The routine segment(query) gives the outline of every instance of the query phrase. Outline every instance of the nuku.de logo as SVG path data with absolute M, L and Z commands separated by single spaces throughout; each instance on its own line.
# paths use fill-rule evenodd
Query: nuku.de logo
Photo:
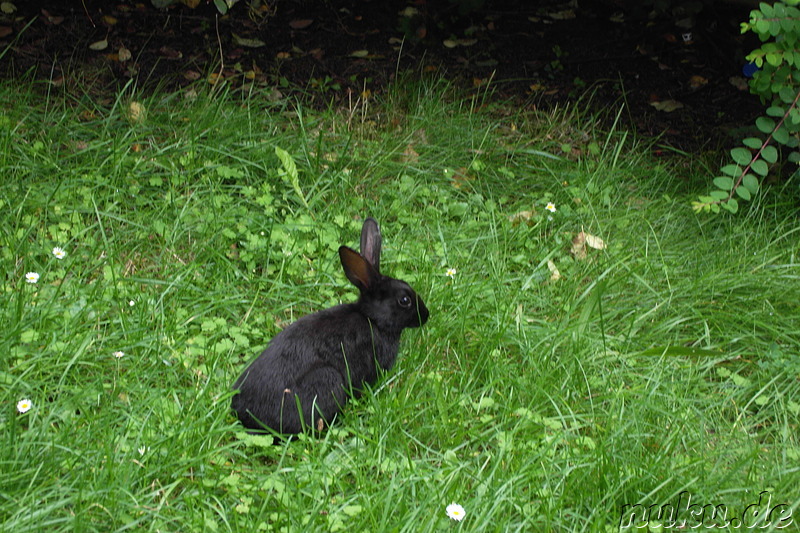
M 692 503 L 692 495 L 687 491 L 682 491 L 678 496 L 677 503 L 654 504 L 646 507 L 643 503 L 626 504 L 621 507 L 619 527 L 623 529 L 636 529 L 657 523 L 666 528 L 725 528 L 730 527 L 748 529 L 773 526 L 777 529 L 784 529 L 793 523 L 791 506 L 787 503 L 773 504 L 771 491 L 761 491 L 758 496 L 758 501 L 747 505 L 742 511 L 740 516 L 736 516 L 725 504 L 706 504 Z

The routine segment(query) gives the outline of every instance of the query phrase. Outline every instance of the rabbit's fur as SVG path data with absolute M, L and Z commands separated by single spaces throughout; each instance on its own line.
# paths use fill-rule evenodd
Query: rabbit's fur
M 297 434 L 308 428 L 319 431 L 328 424 L 344 405 L 351 393 L 358 393 L 365 383 L 373 384 L 378 376 L 378 366 L 386 371 L 395 363 L 402 329 L 424 325 L 430 312 L 408 283 L 379 274 L 381 237 L 377 222 L 371 217 L 364 221 L 361 236 L 361 254 L 343 245 L 339 249 L 340 259 L 347 278 L 360 290 L 358 302 L 340 305 L 302 317 L 275 336 L 261 355 L 248 366 L 232 387 L 239 392 L 232 399 L 232 407 L 245 427 L 256 430 L 268 428 L 281 434 Z

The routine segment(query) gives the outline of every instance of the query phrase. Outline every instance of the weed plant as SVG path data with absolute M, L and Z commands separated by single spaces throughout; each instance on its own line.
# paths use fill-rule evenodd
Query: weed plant
M 618 125 L 602 131 L 597 118 L 571 108 L 545 113 L 491 100 L 491 94 L 464 97 L 438 81 L 401 81 L 375 100 L 317 112 L 260 94 L 186 92 L 142 97 L 128 88 L 110 102 L 42 93 L 34 84 L 0 86 L 0 260 L 3 265 L 0 336 L 0 531 L 116 531 L 617 531 L 637 508 L 634 524 L 657 530 L 680 526 L 658 509 L 690 498 L 708 525 L 730 530 L 765 490 L 755 523 L 774 529 L 795 519 L 800 505 L 800 273 L 796 200 L 785 190 L 769 190 L 735 217 L 694 215 L 689 205 L 696 164 L 687 156 L 660 158 Z M 338 265 L 337 246 L 356 246 L 362 219 L 376 216 L 384 234 L 383 270 L 417 288 L 432 312 L 427 326 L 405 332 L 398 365 L 348 407 L 329 432 L 273 445 L 270 438 L 246 435 L 229 410 L 232 381 L 282 327 L 299 316 L 356 297 Z M 445 514 L 448 503 L 462 504 L 466 515 L 458 523 Z M 696 524 L 699 517 L 685 511 L 674 518 Z

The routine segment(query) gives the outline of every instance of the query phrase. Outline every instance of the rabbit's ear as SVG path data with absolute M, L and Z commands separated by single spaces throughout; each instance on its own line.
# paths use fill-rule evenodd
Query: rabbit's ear
M 347 278 L 357 287 L 362 291 L 367 291 L 374 285 L 378 278 L 379 274 L 369 261 L 366 260 L 362 255 L 348 247 L 342 246 L 339 249 L 340 259 Z
M 377 221 L 369 216 L 364 222 L 361 234 L 360 247 L 361 255 L 369 261 L 376 271 L 380 272 L 381 235 Z

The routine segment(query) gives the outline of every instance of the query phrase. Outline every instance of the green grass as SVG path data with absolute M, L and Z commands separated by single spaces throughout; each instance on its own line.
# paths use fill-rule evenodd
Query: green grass
M 316 112 L 290 102 L 271 103 L 260 93 L 138 96 L 126 90 L 109 102 L 47 94 L 27 83 L 0 86 L 0 251 L 3 268 L 0 326 L 0 531 L 34 531 L 617 531 L 626 505 L 663 506 L 691 494 L 693 504 L 727 507 L 730 520 L 769 490 L 775 528 L 780 513 L 800 513 L 800 245 L 794 184 L 765 194 L 737 216 L 696 216 L 688 203 L 705 184 L 702 164 L 682 156 L 660 159 L 617 124 L 602 130 L 599 119 L 575 108 L 544 114 L 493 100 L 489 94 L 460 98 L 441 82 L 398 82 L 369 106 Z M 426 300 L 432 316 L 425 328 L 406 331 L 397 366 L 346 411 L 324 436 L 277 444 L 244 434 L 229 410 L 230 386 L 241 370 L 286 323 L 301 315 L 355 297 L 336 260 L 339 244 L 356 245 L 362 216 L 376 216 L 384 234 L 383 270 L 412 284 Z M 602 238 L 607 247 L 576 260 L 569 249 L 580 231 Z M 463 505 L 467 516 L 458 524 L 444 514 L 451 501 Z M 131 119 L 131 101 L 144 105 L 145 119 Z M 15 406 L 29 398 L 34 407 L 22 415 Z M 40 273 L 38 284 L 25 283 L 26 272 Z M 50 252 L 57 245 L 68 253 L 59 261 Z M 558 268 L 562 279 L 552 280 L 548 262 Z M 278 159 L 276 146 L 288 152 L 291 162 Z

